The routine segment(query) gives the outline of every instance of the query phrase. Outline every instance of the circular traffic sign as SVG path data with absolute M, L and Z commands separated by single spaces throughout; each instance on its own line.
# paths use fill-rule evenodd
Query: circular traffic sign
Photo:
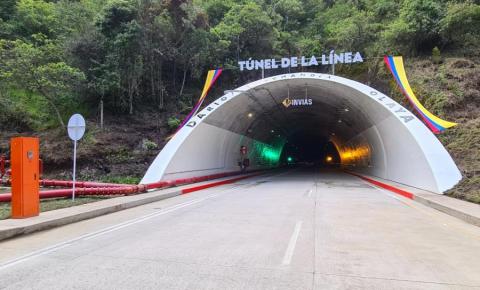
M 76 141 L 80 140 L 83 136 L 85 132 L 86 125 L 85 120 L 82 115 L 78 114 L 73 114 L 75 115 L 72 115 L 68 123 L 68 134 L 70 138 L 74 141 Z

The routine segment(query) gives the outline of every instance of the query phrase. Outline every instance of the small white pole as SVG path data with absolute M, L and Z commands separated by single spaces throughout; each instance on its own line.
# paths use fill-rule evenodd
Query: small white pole
M 77 142 L 75 139 L 74 144 L 74 149 L 73 166 L 73 177 L 72 194 L 72 201 L 76 200 L 75 199 L 75 195 L 76 177 L 76 156 L 77 146 Z
M 70 139 L 74 141 L 73 166 L 73 173 L 72 196 L 72 201 L 76 200 L 75 199 L 76 179 L 76 165 L 77 145 L 77 141 L 81 139 L 85 132 L 86 123 L 83 117 L 79 114 L 75 114 L 71 116 L 71 117 L 68 123 L 68 135 Z

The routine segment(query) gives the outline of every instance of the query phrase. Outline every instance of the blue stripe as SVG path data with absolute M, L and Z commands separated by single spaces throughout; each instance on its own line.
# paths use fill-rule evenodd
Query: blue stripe
M 405 88 L 401 82 L 397 72 L 393 58 L 393 56 L 388 56 L 388 58 L 392 72 L 396 81 L 403 90 L 406 94 L 407 93 L 405 89 Z M 418 112 L 429 122 L 436 128 L 440 131 L 444 131 L 446 129 L 445 128 L 435 122 L 427 116 L 412 102 L 412 104 L 415 108 L 417 112 Z

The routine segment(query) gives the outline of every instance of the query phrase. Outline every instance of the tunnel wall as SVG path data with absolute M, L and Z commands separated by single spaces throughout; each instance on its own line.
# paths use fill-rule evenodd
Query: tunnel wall
M 455 185 L 461 178 L 461 174 L 449 154 L 438 140 L 424 124 L 410 112 L 391 99 L 372 88 L 357 82 L 337 76 L 312 73 L 298 73 L 272 77 L 256 81 L 236 89 L 234 93 L 229 93 L 216 100 L 191 119 L 189 123 L 177 133 L 156 158 L 142 180 L 141 184 L 176 178 L 183 178 L 238 170 L 239 147 L 244 144 L 250 148 L 251 169 L 272 168 L 278 163 L 264 162 L 259 151 L 251 148 L 255 148 L 254 144 L 267 144 L 220 127 L 221 121 L 218 126 L 212 126 L 206 122 L 215 111 L 224 119 L 235 113 L 236 108 L 231 101 L 237 98 L 247 98 L 243 92 L 252 91 L 259 87 L 271 84 L 279 86 L 291 80 L 300 80 L 331 88 L 341 96 L 345 98 L 366 116 L 371 124 L 362 131 L 346 139 L 339 139 L 335 142 L 345 168 L 354 171 L 390 180 L 434 192 L 441 193 Z M 281 145 L 274 148 L 281 151 Z M 344 158 L 350 154 L 349 161 Z
M 240 146 L 244 145 L 249 148 L 247 155 L 250 160 L 249 170 L 274 168 L 278 166 L 279 159 L 274 157 L 272 153 L 278 152 L 278 158 L 282 150 L 281 146 L 272 146 L 209 124 L 201 123 L 188 137 L 189 142 L 182 142 L 180 146 L 174 149 L 175 158 L 165 166 L 162 180 L 170 180 L 180 178 L 186 178 L 223 172 L 228 172 L 241 170 L 238 164 L 241 156 L 239 150 Z M 169 147 L 165 150 L 171 150 Z
M 368 152 L 365 157 L 360 156 L 358 159 L 350 160 L 342 160 L 345 168 L 361 173 L 421 188 L 436 192 L 441 191 L 438 182 L 433 174 L 432 166 L 427 159 L 421 147 L 415 140 L 408 129 L 404 127 L 397 126 L 397 120 L 392 116 L 373 126 L 346 142 L 347 150 L 365 151 L 364 148 L 368 148 Z M 396 127 L 396 131 L 391 129 Z

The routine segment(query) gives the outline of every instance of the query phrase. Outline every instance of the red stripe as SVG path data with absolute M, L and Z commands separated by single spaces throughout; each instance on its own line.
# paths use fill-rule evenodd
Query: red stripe
M 350 172 L 346 172 L 352 175 L 356 176 L 366 181 L 375 185 L 393 192 L 413 200 L 415 196 L 414 194 L 404 190 L 385 183 L 366 177 L 355 173 Z
M 226 180 L 216 182 L 202 185 L 188 188 L 182 190 L 182 194 L 185 194 L 201 190 L 205 189 L 222 185 L 229 184 L 248 178 L 260 175 L 261 174 L 254 174 L 252 175 L 244 176 Z

